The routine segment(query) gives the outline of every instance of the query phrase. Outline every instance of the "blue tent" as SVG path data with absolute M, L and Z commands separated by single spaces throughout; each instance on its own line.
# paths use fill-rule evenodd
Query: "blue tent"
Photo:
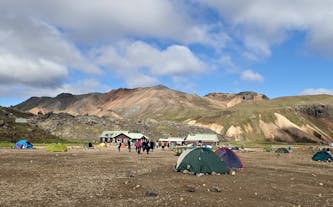
M 243 164 L 237 155 L 231 150 L 225 147 L 218 148 L 215 152 L 221 160 L 225 162 L 229 169 L 230 168 L 244 168 L 244 166 Z
M 25 140 L 20 140 L 15 144 L 14 149 L 32 149 L 33 147 L 33 146 L 29 141 Z
M 323 150 L 321 151 L 320 151 L 314 154 L 316 155 L 313 155 L 312 160 L 317 161 L 333 161 L 333 158 L 331 154 L 328 153 L 330 152 Z

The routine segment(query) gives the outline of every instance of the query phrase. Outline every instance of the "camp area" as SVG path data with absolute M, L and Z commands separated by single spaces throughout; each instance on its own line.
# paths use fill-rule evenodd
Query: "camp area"
M 68 152 L 48 152 L 43 148 L 38 147 L 33 150 L 15 150 L 7 148 L 0 149 L 0 193 L 0 206 L 100 206 L 197 206 L 263 206 L 302 206 L 306 207 L 319 206 L 332 206 L 333 200 L 333 162 L 316 162 L 311 159 L 314 153 L 308 150 L 294 149 L 292 153 L 279 156 L 273 152 L 263 152 L 262 148 L 254 149 L 248 149 L 243 152 L 236 152 L 245 167 L 235 171 L 234 175 L 230 173 L 223 174 L 197 175 L 179 172 L 174 169 L 180 156 L 175 156 L 172 150 L 159 148 L 148 154 L 143 153 L 139 155 L 134 151 L 130 152 L 125 150 L 118 152 L 115 146 L 107 147 L 96 147 L 90 150 L 79 147 L 68 145 Z

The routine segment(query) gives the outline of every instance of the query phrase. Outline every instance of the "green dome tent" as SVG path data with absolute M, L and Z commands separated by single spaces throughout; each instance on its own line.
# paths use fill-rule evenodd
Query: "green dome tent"
M 281 147 L 283 148 L 279 148 L 274 152 L 277 153 L 289 153 L 288 149 L 286 148 L 285 148 Z
M 67 146 L 65 144 L 57 143 L 53 143 L 49 145 L 48 145 L 46 149 L 49 152 L 67 152 Z
M 206 173 L 210 174 L 214 172 L 217 173 L 228 173 L 228 169 L 226 165 L 211 149 L 205 148 L 193 148 L 195 149 L 190 149 L 183 152 L 178 159 L 176 166 L 176 170 L 178 171 L 182 171 L 182 172 L 186 170 L 191 173 L 195 174 L 200 173 Z
M 333 159 L 332 155 L 331 155 L 326 151 L 320 151 L 316 153 L 315 153 L 312 158 L 312 160 L 317 161 L 333 161 Z

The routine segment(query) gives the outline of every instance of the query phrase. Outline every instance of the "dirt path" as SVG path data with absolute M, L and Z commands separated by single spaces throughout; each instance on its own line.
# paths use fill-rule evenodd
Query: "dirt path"
M 113 149 L 97 149 L 93 150 L 73 149 L 66 153 L 49 153 L 41 149 L 26 151 L 0 149 L 0 206 L 170 206 L 266 206 L 322 206 L 333 206 L 333 163 L 324 163 L 311 161 L 311 153 L 299 152 L 278 156 L 274 153 L 254 152 L 239 154 L 246 166 L 244 170 L 236 172 L 236 176 L 226 175 L 212 175 L 200 177 L 174 172 L 173 169 L 178 157 L 174 156 L 173 152 L 157 150 L 148 155 L 144 154 L 138 155 L 132 152 L 123 151 L 119 153 Z

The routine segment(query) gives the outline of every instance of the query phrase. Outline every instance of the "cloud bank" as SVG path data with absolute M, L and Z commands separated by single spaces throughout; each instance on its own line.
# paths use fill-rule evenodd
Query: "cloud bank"
M 333 95 L 333 89 L 321 88 L 307 88 L 309 89 L 305 89 L 299 94 L 302 95 L 317 95 L 324 94 Z
M 191 77 L 219 72 L 237 74 L 240 81 L 251 82 L 263 82 L 264 74 L 258 73 L 256 68 L 251 65 L 272 56 L 272 48 L 289 40 L 296 32 L 304 35 L 304 47 L 308 52 L 320 57 L 333 58 L 333 28 L 330 24 L 333 20 L 333 1 L 329 0 L 314 1 L 310 0 L 250 0 L 246 1 L 238 0 L 142 0 L 138 1 L 126 0 L 119 1 L 99 0 L 95 1 L 85 0 L 62 0 L 54 1 L 34 0 L 23 2 L 19 0 L 2 0 L 0 4 L 0 78 L 1 84 L 14 90 L 18 87 L 38 91 L 40 87 L 46 88 L 43 94 L 61 89 L 75 91 L 75 81 L 94 80 L 98 82 L 106 75 L 111 75 L 122 80 L 128 87 L 145 86 L 160 83 L 164 78 L 173 81 L 182 79 L 182 83 L 188 83 L 187 88 L 194 88 Z M 73 82 L 73 71 L 79 74 Z M 98 84 L 105 86 L 104 82 Z M 67 86 L 74 83 L 73 87 Z

